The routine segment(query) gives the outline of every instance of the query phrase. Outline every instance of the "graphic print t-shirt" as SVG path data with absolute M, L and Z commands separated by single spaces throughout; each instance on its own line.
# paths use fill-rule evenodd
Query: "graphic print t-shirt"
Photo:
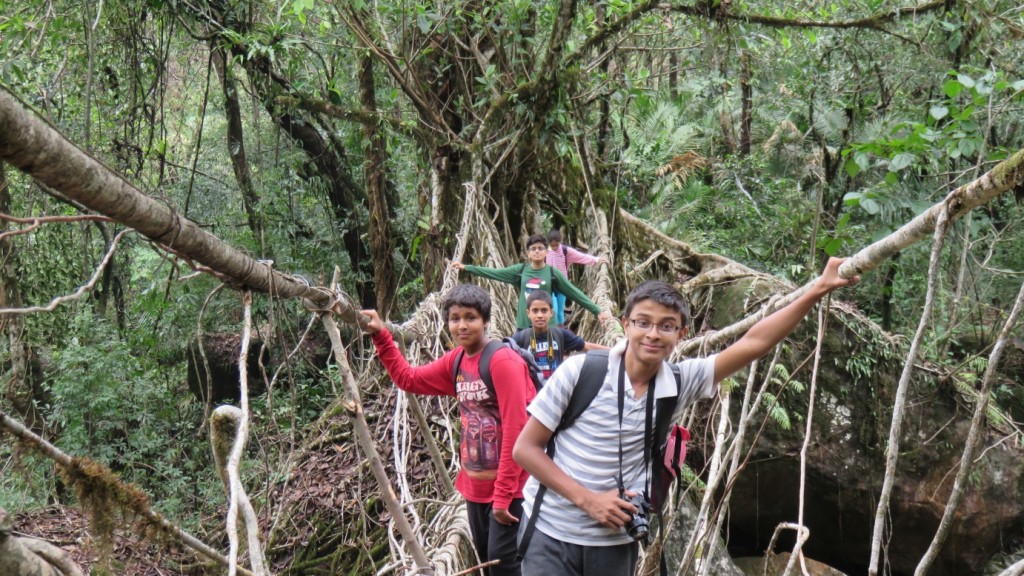
M 555 327 L 550 327 L 548 333 L 543 335 L 535 335 L 529 328 L 525 332 L 532 337 L 526 341 L 526 347 L 531 351 L 538 366 L 542 371 L 545 379 L 549 378 L 554 371 L 566 356 L 571 352 L 583 350 L 585 343 L 583 339 L 569 330 L 565 330 Z M 563 350 L 559 348 L 559 339 L 552 334 L 555 330 L 560 331 Z M 521 336 L 517 334 L 517 341 Z
M 527 270 L 523 273 L 526 277 L 524 284 L 524 293 L 528 295 L 535 290 L 542 290 L 550 293 L 550 289 L 548 286 L 548 279 L 537 275 L 536 271 L 531 270 Z
M 462 466 L 467 476 L 476 480 L 492 480 L 496 478 L 501 453 L 502 431 L 501 420 L 497 401 L 479 375 L 479 366 L 480 354 L 471 358 L 463 356 L 456 381 L 456 396 L 460 405 L 460 414 L 462 430 L 460 445 Z

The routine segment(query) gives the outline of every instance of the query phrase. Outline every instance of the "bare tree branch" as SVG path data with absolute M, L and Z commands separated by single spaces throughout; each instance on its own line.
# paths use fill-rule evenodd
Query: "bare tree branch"
M 39 312 L 52 312 L 58 305 L 81 298 L 87 292 L 93 288 L 101 276 L 103 271 L 110 262 L 114 255 L 118 244 L 121 238 L 130 231 L 124 230 L 115 236 L 106 255 L 97 267 L 93 275 L 86 284 L 79 287 L 74 293 L 54 298 L 45 306 L 41 306 L 22 308 L 10 308 L 0 309 L 0 316 L 22 315 Z
M 925 237 L 933 231 L 940 212 L 948 211 L 950 224 L 975 208 L 1012 189 L 1024 180 L 1024 148 L 998 164 L 979 178 L 954 190 L 941 202 L 936 204 L 893 233 L 856 253 L 843 264 L 839 271 L 842 277 L 847 278 L 873 270 L 893 255 Z M 685 354 L 693 354 L 696 350 L 716 348 L 746 332 L 757 321 L 793 301 L 811 287 L 812 281 L 743 320 L 711 334 L 689 340 L 682 344 L 680 351 Z

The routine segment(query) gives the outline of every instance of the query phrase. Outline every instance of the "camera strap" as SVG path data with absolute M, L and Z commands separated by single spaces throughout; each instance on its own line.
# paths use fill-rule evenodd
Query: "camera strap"
M 645 421 L 643 455 L 644 459 L 644 479 L 643 497 L 645 501 L 650 501 L 650 462 L 652 453 L 653 435 L 653 416 L 656 376 L 650 380 L 646 394 Z M 625 354 L 619 363 L 618 384 L 618 412 L 619 474 L 617 478 L 618 487 L 621 497 L 625 490 L 623 472 L 622 425 L 624 413 L 625 383 Z

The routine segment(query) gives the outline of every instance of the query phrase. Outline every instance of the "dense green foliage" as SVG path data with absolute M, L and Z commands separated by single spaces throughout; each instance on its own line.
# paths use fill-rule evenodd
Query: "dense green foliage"
M 345 290 L 367 305 L 394 303 L 392 318 L 404 317 L 434 287 L 460 219 L 461 182 L 484 176 L 511 255 L 523 235 L 557 224 L 573 234 L 582 228 L 581 210 L 594 190 L 608 191 L 616 204 L 700 251 L 717 253 L 800 284 L 815 275 L 827 255 L 848 255 L 892 231 L 1024 145 L 1021 13 L 1011 2 L 949 3 L 913 13 L 911 3 L 882 0 L 811 2 L 673 2 L 664 10 L 639 2 L 383 2 L 294 0 L 279 2 L 76 2 L 27 0 L 0 7 L 0 80 L 75 143 L 226 242 L 320 285 L 340 267 Z M 45 417 L 44 434 L 62 449 L 101 461 L 151 494 L 164 512 L 194 527 L 221 505 L 204 432 L 205 407 L 187 392 L 186 350 L 197 334 L 239 333 L 239 297 L 161 249 L 129 234 L 117 253 L 112 270 L 87 297 L 24 318 L 16 333 L 8 322 L 0 353 L 9 371 L 14 340 L 26 343 L 39 357 L 44 380 L 35 401 Z M 989 345 L 1021 281 L 1024 260 L 1018 203 L 1007 197 L 958 224 L 943 258 L 941 309 L 926 359 L 967 363 Z M 281 361 L 303 333 L 306 313 L 298 304 L 257 297 L 256 324 L 273 349 L 264 379 L 280 374 L 271 393 L 254 398 L 257 464 L 245 472 L 263 480 L 278 473 L 291 445 L 282 440 L 315 419 L 334 394 L 325 367 L 297 358 L 283 369 Z M 13 237 L 6 301 L 16 292 L 24 305 L 41 305 L 84 284 L 104 256 L 116 223 L 47 223 L 30 234 Z M 929 246 L 908 249 L 849 295 L 866 314 L 897 334 L 913 331 L 922 305 Z M 18 474 L 0 474 L 0 499 L 13 513 L 64 497 L 47 464 L 4 443 L 0 455 Z M 9 214 L 24 217 L 80 213 L 8 167 Z M 236 97 L 251 192 L 233 162 L 242 150 L 230 128 L 230 98 Z M 795 425 L 783 398 L 769 398 L 771 415 L 781 427 Z M 378 244 L 371 215 L 376 198 L 383 199 L 387 236 Z M 996 399 L 1013 407 L 1020 394 L 1004 385 Z M 871 361 L 854 358 L 851 372 L 869 376 Z M 575 9 L 563 33 L 560 6 Z M 393 278 L 378 273 L 384 261 L 394 262 Z M 220 66 L 236 86 L 226 89 Z

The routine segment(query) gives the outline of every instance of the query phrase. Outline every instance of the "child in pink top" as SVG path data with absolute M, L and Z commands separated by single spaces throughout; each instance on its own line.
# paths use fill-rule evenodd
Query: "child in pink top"
M 562 234 L 557 228 L 552 230 L 546 235 L 549 246 L 546 263 L 558 270 L 568 278 L 568 264 L 593 265 L 601 260 L 595 256 L 583 253 L 562 243 Z M 564 294 L 553 292 L 553 306 L 558 327 L 563 327 L 565 322 L 565 306 L 566 298 Z

